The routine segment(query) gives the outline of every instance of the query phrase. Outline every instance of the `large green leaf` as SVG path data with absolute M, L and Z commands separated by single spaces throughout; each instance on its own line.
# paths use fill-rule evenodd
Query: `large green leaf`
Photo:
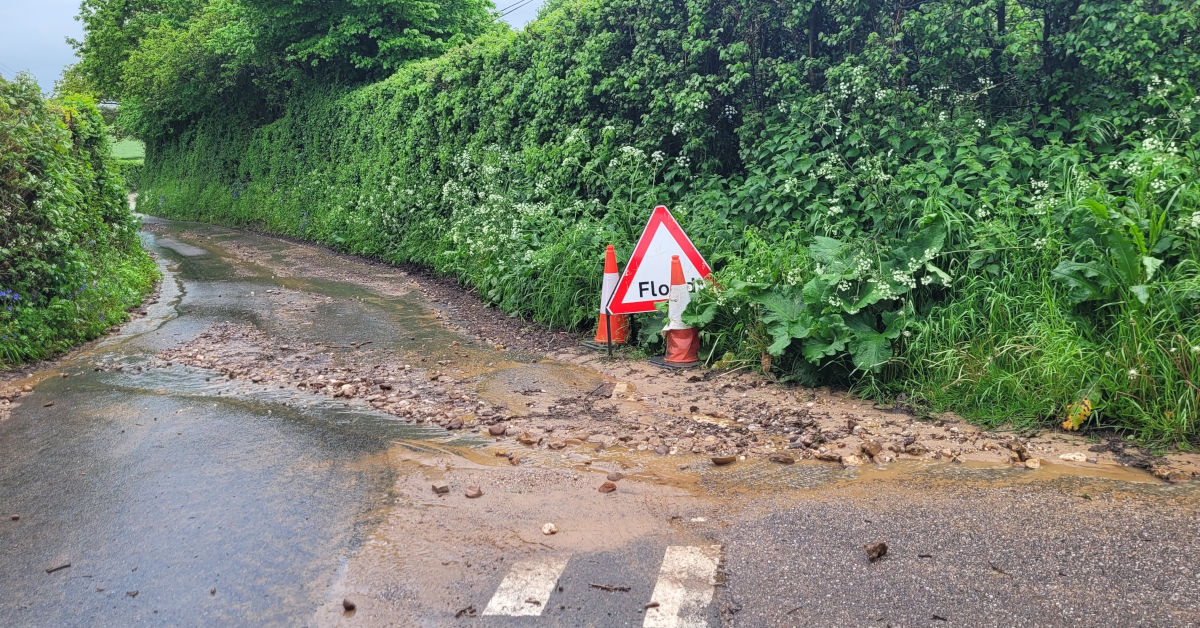
M 841 254 L 845 246 L 843 242 L 836 239 L 822 236 L 816 236 L 809 248 L 809 252 L 813 259 L 825 264 L 831 264 L 835 262 Z
M 887 360 L 892 356 L 891 343 L 882 333 L 872 332 L 856 334 L 853 340 L 848 344 L 854 365 L 861 370 L 878 371 Z
M 1131 291 L 1142 305 L 1148 304 L 1150 297 L 1150 287 L 1146 285 L 1135 285 L 1130 287 Z
M 1093 300 L 1107 299 L 1115 287 L 1111 279 L 1096 262 L 1083 263 L 1067 260 L 1062 260 L 1051 273 L 1055 278 L 1065 283 L 1069 289 L 1069 297 L 1073 303 L 1077 304 Z
M 778 293 L 769 293 L 760 302 L 763 307 L 762 320 L 772 340 L 767 352 L 774 356 L 779 356 L 784 352 L 794 339 L 805 339 L 812 331 L 813 321 L 800 294 L 785 295 Z
M 807 360 L 815 364 L 827 357 L 832 356 L 843 351 L 846 346 L 845 341 L 840 339 L 808 339 L 803 344 L 802 353 Z
M 1164 260 L 1158 258 L 1147 256 L 1143 256 L 1141 261 L 1146 273 L 1146 280 L 1148 281 L 1153 278 L 1154 274 L 1163 264 Z

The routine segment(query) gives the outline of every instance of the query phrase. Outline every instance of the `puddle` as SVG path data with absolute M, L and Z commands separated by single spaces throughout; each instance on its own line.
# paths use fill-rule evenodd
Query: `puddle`
M 506 407 L 511 413 L 519 415 L 528 413 L 532 395 L 545 395 L 551 398 L 567 397 L 599 390 L 610 379 L 590 369 L 560 362 L 544 361 L 534 364 L 517 365 L 483 374 L 475 388 L 481 397 L 493 403 Z
M 1073 493 L 1112 491 L 1159 496 L 1200 494 L 1196 483 L 1168 484 L 1139 469 L 1107 465 L 1088 468 L 1045 463 L 1036 471 L 999 464 L 975 462 L 948 463 L 933 461 L 899 461 L 882 468 L 870 464 L 855 468 L 844 468 L 835 464 L 812 461 L 802 461 L 792 465 L 782 465 L 765 461 L 747 460 L 725 467 L 716 467 L 704 460 L 695 464 L 705 490 L 717 492 L 738 491 L 772 491 L 782 489 L 794 489 L 832 493 L 852 490 L 868 492 L 882 483 L 910 487 L 938 487 L 954 490 L 968 489 L 972 486 L 1007 487 L 1027 486 Z
M 156 246 L 168 249 L 179 255 L 186 257 L 197 257 L 210 255 L 210 251 L 191 245 L 182 243 L 170 238 L 158 238 L 154 243 Z
M 627 478 L 683 489 L 698 495 L 776 494 L 781 491 L 830 495 L 869 494 L 883 485 L 913 488 L 924 487 L 948 490 L 968 490 L 972 487 L 1032 487 L 1076 494 L 1113 492 L 1164 497 L 1173 496 L 1200 496 L 1200 483 L 1167 484 L 1141 469 L 1111 465 L 1084 467 L 1046 463 L 1036 471 L 1001 464 L 980 462 L 900 461 L 884 466 L 866 465 L 854 468 L 818 461 L 802 461 L 788 465 L 757 459 L 745 459 L 729 465 L 717 466 L 704 456 L 666 456 L 617 448 L 596 452 L 591 445 L 576 446 L 557 451 L 530 448 L 506 441 L 491 445 L 488 450 L 499 454 L 512 453 L 525 462 L 546 467 L 565 467 L 603 474 L 611 470 L 621 471 Z

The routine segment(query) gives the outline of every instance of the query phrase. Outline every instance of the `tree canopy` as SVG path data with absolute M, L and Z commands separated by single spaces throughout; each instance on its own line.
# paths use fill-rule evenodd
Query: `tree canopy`
M 85 25 L 85 39 L 72 42 L 79 55 L 78 73 L 103 97 L 122 101 L 122 123 L 131 131 L 148 139 L 178 131 L 203 113 L 217 108 L 240 107 L 253 109 L 267 116 L 288 93 L 308 85 L 355 85 L 381 78 L 413 60 L 435 56 L 497 25 L 486 0 L 334 0 L 314 3 L 295 0 L 83 0 L 78 18 Z

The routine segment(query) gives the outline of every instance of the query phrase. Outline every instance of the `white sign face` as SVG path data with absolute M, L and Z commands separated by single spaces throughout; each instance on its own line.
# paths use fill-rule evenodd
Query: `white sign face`
M 671 256 L 679 256 L 685 281 L 689 283 L 710 275 L 712 271 L 665 206 L 658 206 L 654 211 L 634 250 L 633 254 L 608 305 L 609 312 L 613 314 L 625 314 L 655 311 L 654 304 L 668 299 L 670 292 Z

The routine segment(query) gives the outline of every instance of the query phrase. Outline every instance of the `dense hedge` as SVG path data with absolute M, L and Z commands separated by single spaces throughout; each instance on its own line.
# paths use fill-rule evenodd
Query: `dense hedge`
M 138 159 L 115 159 L 114 162 L 120 177 L 124 181 L 126 189 L 132 192 L 139 190 L 141 186 L 141 178 L 144 165 L 144 160 L 140 158 Z
M 668 204 L 715 267 L 722 287 L 694 300 L 691 316 L 703 329 L 707 357 L 722 367 L 749 365 L 807 383 L 851 384 L 867 394 L 908 397 L 991 424 L 1073 423 L 1130 429 L 1144 437 L 1179 442 L 1200 436 L 1200 301 L 1197 95 L 1200 7 L 1186 0 L 940 0 L 916 3 L 843 0 L 565 0 L 551 5 L 521 33 L 496 32 L 360 89 L 296 88 L 274 121 L 260 123 L 261 109 L 234 103 L 181 124 L 178 133 L 148 138 L 144 211 L 266 229 L 393 261 L 421 263 L 454 275 L 499 307 L 549 325 L 581 329 L 594 322 L 604 244 L 627 254 L 652 205 Z
M 138 222 L 129 210 L 124 185 L 112 160 L 104 122 L 91 98 L 66 96 L 55 102 L 44 101 L 36 84 L 24 75 L 11 82 L 0 78 L 0 368 L 49 355 L 97 336 L 125 318 L 127 309 L 140 303 L 158 277 L 155 265 L 140 245 L 136 234 Z

